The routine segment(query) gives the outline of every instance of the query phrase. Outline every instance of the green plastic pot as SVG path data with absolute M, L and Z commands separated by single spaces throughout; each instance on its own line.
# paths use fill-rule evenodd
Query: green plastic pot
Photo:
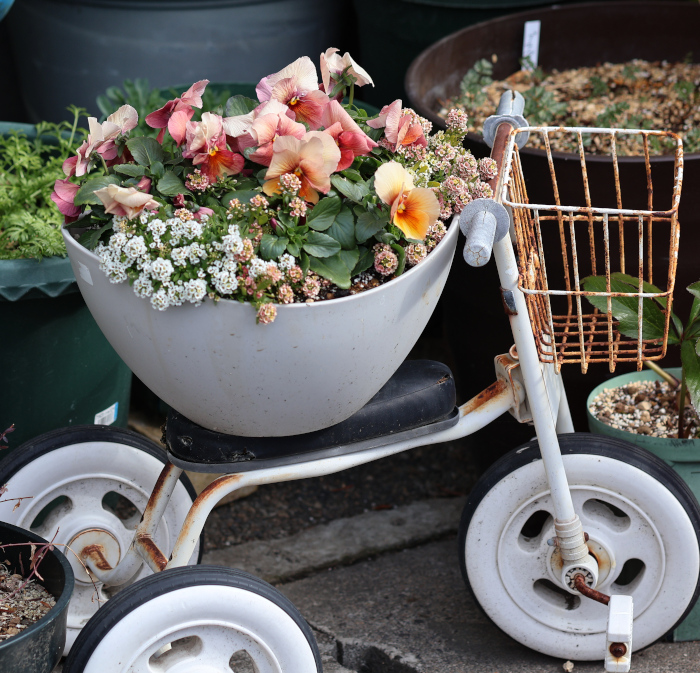
M 691 489 L 696 498 L 700 500 L 700 439 L 657 438 L 619 430 L 597 420 L 589 410 L 595 397 L 605 389 L 620 387 L 636 381 L 654 381 L 662 379 L 650 369 L 614 377 L 595 387 L 589 395 L 586 402 L 589 428 L 593 433 L 611 436 L 634 444 L 650 451 L 665 461 L 681 476 Z M 673 633 L 674 641 L 700 640 L 700 602 L 689 614 L 683 622 Z M 680 379 L 681 368 L 668 368 L 668 372 Z
M 69 425 L 101 423 L 126 427 L 132 373 L 108 343 L 97 326 L 80 294 L 67 256 L 42 259 L 0 260 L 0 312 L 3 318 L 3 335 L 0 345 L 3 384 L 0 390 L 0 424 L 3 430 L 14 422 L 15 431 L 7 436 L 11 449 L 44 432 Z
M 74 585 L 74 576 L 71 566 L 62 552 L 55 548 L 43 558 L 38 569 L 43 579 L 38 582 L 56 599 L 55 605 L 39 620 L 25 629 L 20 633 L 0 643 L 0 670 L 9 673 L 50 673 L 59 662 L 65 645 L 68 606 Z M 26 530 L 0 521 L 0 543 L 5 544 L 20 544 L 20 546 L 6 547 L 3 551 L 2 557 L 15 573 L 30 567 L 31 547 L 21 543 L 45 544 L 46 540 Z

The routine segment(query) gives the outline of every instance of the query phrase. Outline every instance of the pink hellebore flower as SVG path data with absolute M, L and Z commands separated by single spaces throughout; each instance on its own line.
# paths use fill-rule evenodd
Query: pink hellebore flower
M 59 210 L 65 217 L 65 222 L 68 223 L 76 220 L 81 212 L 81 208 L 74 205 L 75 196 L 79 190 L 80 186 L 71 182 L 67 178 L 62 180 L 60 179 L 56 180 L 51 198 L 57 206 Z
M 323 92 L 319 90 L 316 69 L 310 58 L 305 56 L 298 59 L 277 73 L 263 78 L 256 87 L 256 92 L 260 101 L 276 100 L 286 105 L 293 114 L 296 121 L 305 122 L 314 130 L 320 127 L 323 110 L 329 101 L 328 96 Z
M 87 139 L 76 151 L 77 156 L 68 158 L 63 164 L 63 171 L 68 176 L 76 175 L 81 176 L 87 172 L 94 152 L 98 153 L 105 161 L 108 166 L 118 162 L 118 150 L 115 142 L 118 137 L 127 133 L 138 125 L 138 114 L 132 106 L 124 105 L 112 114 L 101 125 L 95 117 L 88 117 L 89 134 Z
M 371 127 L 377 129 L 382 128 L 386 128 L 385 133 L 386 138 L 393 147 L 394 151 L 400 146 L 404 146 L 414 144 L 422 146 L 427 146 L 427 142 L 420 124 L 413 124 L 410 116 L 401 114 L 402 110 L 401 103 L 403 102 L 399 99 L 389 105 L 382 108 L 377 119 L 368 121 L 367 124 Z
M 333 137 L 341 152 L 341 158 L 336 170 L 341 171 L 349 167 L 353 162 L 355 157 L 368 154 L 377 144 L 368 136 L 361 129 L 338 101 L 334 100 L 325 108 L 323 115 L 323 124 L 325 128 L 325 132 Z
M 223 121 L 220 116 L 210 112 L 204 112 L 201 122 L 187 122 L 186 133 L 186 147 L 183 153 L 183 158 L 191 158 L 193 164 L 199 166 L 201 173 L 207 177 L 211 183 L 216 182 L 221 174 L 230 175 L 239 174 L 244 165 L 244 157 L 227 149 L 226 138 L 223 128 Z
M 145 120 L 150 127 L 161 129 L 157 137 L 158 142 L 162 143 L 166 127 L 178 146 L 184 142 L 187 122 L 192 118 L 194 112 L 193 107 L 202 108 L 202 96 L 209 81 L 205 79 L 195 83 L 185 92 L 181 96 L 170 101 L 163 107 L 149 114 Z
M 118 216 L 127 217 L 127 219 L 132 219 L 141 213 L 144 209 L 155 210 L 159 209 L 159 204 L 150 195 L 140 191 L 133 187 L 125 188 L 114 184 L 110 184 L 105 187 L 95 191 L 94 194 L 98 197 L 105 207 L 105 212 Z
M 355 62 L 347 51 L 341 58 L 338 48 L 329 48 L 320 57 L 320 66 L 323 84 L 325 92 L 329 94 L 337 82 L 341 73 L 347 68 L 349 73 L 355 77 L 357 86 L 362 86 L 366 84 L 371 84 L 374 88 L 374 84 L 368 73 Z
M 327 193 L 331 188 L 330 175 L 336 170 L 340 157 L 340 151 L 331 136 L 324 132 L 310 131 L 301 140 L 293 136 L 281 136 L 274 141 L 272 161 L 265 177 L 267 181 L 263 185 L 263 190 L 268 196 L 280 192 L 279 178 L 284 174 L 293 173 L 301 180 L 300 197 L 313 204 L 317 203 L 319 199 L 318 192 Z

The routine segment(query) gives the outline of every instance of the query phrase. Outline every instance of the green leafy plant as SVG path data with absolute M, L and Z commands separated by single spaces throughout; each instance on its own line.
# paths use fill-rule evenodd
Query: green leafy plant
M 63 219 L 54 206 L 51 196 L 56 179 L 64 177 L 61 167 L 64 159 L 86 135 L 76 127 L 80 111 L 73 108 L 74 118 L 73 123 L 65 122 L 58 124 L 43 122 L 36 125 L 34 137 L 30 137 L 22 131 L 14 130 L 0 138 L 0 259 L 41 258 L 45 256 L 66 255 L 66 250 L 60 230 Z
M 679 346 L 682 365 L 682 377 L 680 383 L 678 409 L 684 409 L 687 396 L 696 411 L 700 410 L 700 280 L 690 285 L 687 289 L 694 297 L 689 316 L 684 323 L 676 314 L 672 312 L 667 344 Z M 666 298 L 642 298 L 642 339 L 663 340 L 665 322 Z M 620 334 L 636 339 L 638 335 L 639 304 L 637 297 L 611 297 L 611 313 L 618 322 Z M 610 292 L 632 293 L 639 292 L 639 280 L 623 273 L 613 273 L 611 277 Z M 589 292 L 607 292 L 605 276 L 590 276 L 583 280 L 584 289 Z M 608 297 L 587 296 L 588 301 L 601 312 L 607 313 Z M 643 282 L 643 292 L 662 294 L 662 290 L 652 284 Z M 683 414 L 679 413 L 678 438 L 684 438 Z
M 485 59 L 480 59 L 466 73 L 460 83 L 460 90 L 467 104 L 476 106 L 481 105 L 486 101 L 486 95 L 482 90 L 492 83 L 493 66 L 492 63 Z
M 542 86 L 534 86 L 524 92 L 523 96 L 525 100 L 524 111 L 524 115 L 531 125 L 546 125 L 551 124 L 553 119 L 567 112 L 567 104 L 557 100 L 553 93 Z

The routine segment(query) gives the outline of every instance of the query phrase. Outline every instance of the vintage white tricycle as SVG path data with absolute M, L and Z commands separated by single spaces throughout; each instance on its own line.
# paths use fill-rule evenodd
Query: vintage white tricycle
M 528 127 L 522 116 L 522 99 L 507 92 L 483 131 L 500 170 L 492 182 L 495 198 L 471 202 L 427 261 L 385 286 L 407 284 L 403 297 L 383 298 L 370 316 L 365 305 L 379 290 L 309 306 L 291 305 L 272 326 L 254 326 L 252 307 L 222 300 L 215 309 L 181 307 L 190 327 L 174 322 L 178 309 L 158 313 L 126 287 L 111 285 L 100 271 L 98 259 L 63 230 L 73 268 L 85 301 L 112 345 L 143 382 L 172 407 L 165 429 L 166 451 L 133 432 L 102 426 L 72 427 L 48 433 L 22 446 L 0 464 L 0 483 L 8 483 L 13 493 L 34 496 L 17 508 L 0 504 L 0 518 L 70 546 L 76 582 L 69 613 L 66 673 L 249 671 L 260 673 L 322 673 L 321 660 L 311 629 L 288 599 L 265 582 L 235 569 L 198 566 L 200 537 L 207 516 L 222 497 L 243 487 L 329 474 L 419 446 L 449 441 L 471 434 L 506 412 L 534 426 L 537 439 L 501 458 L 482 477 L 468 498 L 460 526 L 459 551 L 464 580 L 483 610 L 503 631 L 528 647 L 551 656 L 575 660 L 605 660 L 606 671 L 629 671 L 632 645 L 642 649 L 662 637 L 685 617 L 698 598 L 700 570 L 700 507 L 687 486 L 663 461 L 638 448 L 601 435 L 575 434 L 560 373 L 562 364 L 619 363 L 657 359 L 665 355 L 666 339 L 644 338 L 642 301 L 653 296 L 663 308 L 668 333 L 679 237 L 678 209 L 682 176 L 682 142 L 665 131 Z M 437 362 L 402 361 L 417 339 L 442 290 L 457 241 L 458 227 L 466 234 L 465 260 L 478 267 L 494 256 L 515 346 L 495 359 L 496 382 L 458 408 L 450 369 Z M 639 329 L 636 340 L 622 337 L 611 312 L 594 311 L 584 297 L 583 276 L 606 275 L 606 297 L 612 297 L 610 275 L 622 271 L 638 280 Z M 620 185 L 616 140 L 621 134 L 635 135 L 645 156 L 647 209 L 626 208 Z M 542 136 L 552 176 L 553 204 L 528 204 L 519 151 L 530 133 Z M 653 209 L 649 141 L 655 135 L 674 139 L 676 148 L 674 199 L 664 210 Z M 561 205 L 549 141 L 553 134 L 567 135 L 580 159 L 582 204 Z M 591 139 L 609 149 L 615 203 L 596 208 L 588 185 L 585 148 Z M 357 347 L 355 380 L 338 379 L 331 350 L 339 327 Z M 239 341 L 252 342 L 275 359 L 274 377 L 250 367 L 246 353 L 235 354 Z M 311 389 L 321 396 L 287 388 L 285 365 L 303 359 Z M 225 474 L 196 496 L 182 469 Z M 305 352 L 294 316 L 301 316 L 320 337 Z M 381 333 L 365 338 L 383 320 L 388 331 L 405 335 L 407 343 L 387 345 Z M 660 294 L 644 285 L 661 279 L 666 287 Z M 254 331 L 241 335 L 246 321 Z

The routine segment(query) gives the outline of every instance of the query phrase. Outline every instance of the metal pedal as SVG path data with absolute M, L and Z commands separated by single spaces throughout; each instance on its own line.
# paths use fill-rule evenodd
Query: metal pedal
M 630 671 L 632 650 L 633 608 L 633 600 L 631 596 L 621 595 L 610 596 L 605 659 L 605 671 L 611 673 L 626 673 Z

